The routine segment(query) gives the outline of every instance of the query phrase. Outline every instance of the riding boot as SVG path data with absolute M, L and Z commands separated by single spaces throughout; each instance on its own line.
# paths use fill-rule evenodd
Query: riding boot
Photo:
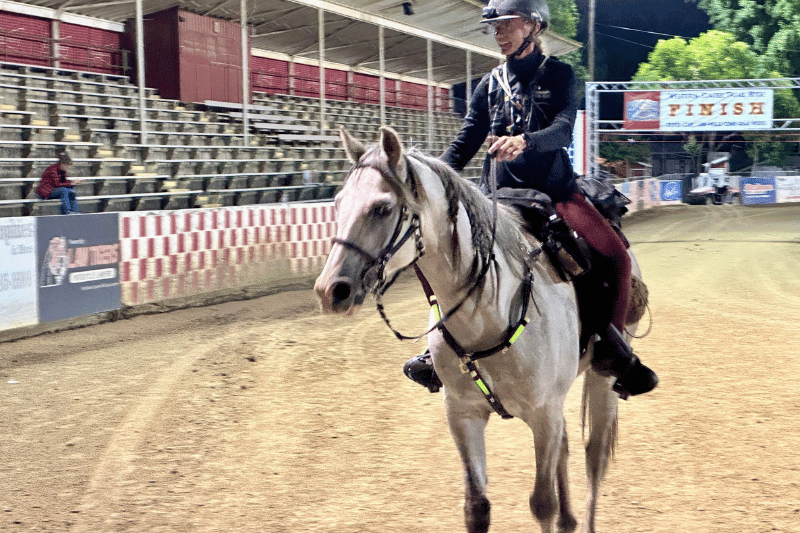
M 640 361 L 615 326 L 609 324 L 605 334 L 594 344 L 594 353 L 592 361 L 592 366 L 595 371 L 604 376 L 613 376 L 617 378 L 613 388 L 624 400 L 629 396 L 641 394 L 651 391 L 658 383 L 658 376 Z
M 406 362 L 403 368 L 403 372 L 408 378 L 417 383 L 426 387 L 432 393 L 438 392 L 442 384 L 434 369 L 430 352 L 427 350 L 423 354 L 414 357 Z

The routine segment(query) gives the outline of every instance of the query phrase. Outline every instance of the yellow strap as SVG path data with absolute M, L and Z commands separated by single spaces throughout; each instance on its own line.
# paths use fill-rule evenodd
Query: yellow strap
M 525 318 L 516 330 L 509 340 L 509 343 L 512 344 L 517 340 L 524 330 L 529 321 L 527 318 Z
M 429 299 L 434 315 L 434 317 L 437 322 L 441 320 L 441 313 L 436 296 L 432 294 Z

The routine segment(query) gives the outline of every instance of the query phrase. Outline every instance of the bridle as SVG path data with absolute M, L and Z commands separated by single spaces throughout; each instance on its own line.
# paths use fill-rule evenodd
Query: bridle
M 403 205 L 391 238 L 388 243 L 381 251 L 374 255 L 352 241 L 335 237 L 331 240 L 335 244 L 339 244 L 362 255 L 367 261 L 361 272 L 362 288 L 373 294 L 383 294 L 395 281 L 402 272 L 411 267 L 424 255 L 424 249 L 421 239 L 421 228 L 418 214 L 414 213 L 409 217 L 409 209 Z M 414 238 L 415 248 L 415 257 L 411 262 L 394 273 L 391 279 L 387 281 L 385 275 L 385 267 L 395 254 L 412 238 Z M 375 271 L 375 283 L 371 286 L 366 286 L 368 275 L 371 270 Z M 401 235 L 405 222 L 410 219 L 408 226 L 405 232 Z
M 520 291 L 522 302 L 522 308 L 519 321 L 509 326 L 502 341 L 492 348 L 468 353 L 450 333 L 445 327 L 446 322 L 472 295 L 483 283 L 492 265 L 498 264 L 493 251 L 496 239 L 497 215 L 496 162 L 493 158 L 490 183 L 494 206 L 490 246 L 491 251 L 487 256 L 478 276 L 461 300 L 446 313 L 442 313 L 435 296 L 431 296 L 431 303 L 437 322 L 426 331 L 416 336 L 403 335 L 391 325 L 382 303 L 382 297 L 404 271 L 413 267 L 424 254 L 419 216 L 415 212 L 409 217 L 407 205 L 403 204 L 398 221 L 386 246 L 375 256 L 350 240 L 334 237 L 332 241 L 358 253 L 367 259 L 361 274 L 362 288 L 374 295 L 377 309 L 383 321 L 399 340 L 418 340 L 438 328 L 442 332 L 444 340 L 458 356 L 464 368 L 471 376 L 492 408 L 505 420 L 512 417 L 485 383 L 478 369 L 477 360 L 485 358 L 507 349 L 516 341 L 528 323 L 527 312 L 532 288 L 533 274 L 527 261 L 525 265 L 526 271 Z M 415 256 L 408 264 L 400 268 L 387 280 L 385 276 L 385 266 L 397 252 L 413 235 L 415 244 Z M 528 261 L 534 261 L 542 251 L 541 247 L 528 252 Z M 367 273 L 375 269 L 375 283 L 368 287 Z M 410 217 L 408 227 L 403 234 L 403 226 Z M 411 174 L 411 165 L 407 163 L 408 173 Z

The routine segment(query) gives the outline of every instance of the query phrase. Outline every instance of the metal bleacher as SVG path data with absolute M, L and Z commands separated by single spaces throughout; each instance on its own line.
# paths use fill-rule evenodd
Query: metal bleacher
M 43 170 L 56 161 L 57 154 L 67 148 L 75 161 L 69 177 L 83 181 L 75 186 L 82 212 L 173 209 L 241 205 L 287 201 L 318 201 L 332 198 L 350 168 L 335 132 L 340 124 L 357 133 L 377 134 L 379 126 L 379 106 L 352 102 L 326 101 L 326 125 L 320 132 L 319 100 L 294 96 L 257 94 L 247 111 L 248 135 L 244 136 L 241 104 L 207 101 L 198 105 L 163 99 L 152 89 L 146 89 L 146 142 L 142 144 L 137 89 L 124 77 L 45 67 L 0 63 L 0 216 L 60 214 L 58 200 L 39 200 L 33 192 Z M 427 114 L 419 111 L 387 107 L 387 122 L 398 131 L 407 145 L 427 146 Z M 460 127 L 460 118 L 450 113 L 437 113 L 433 154 L 443 151 Z

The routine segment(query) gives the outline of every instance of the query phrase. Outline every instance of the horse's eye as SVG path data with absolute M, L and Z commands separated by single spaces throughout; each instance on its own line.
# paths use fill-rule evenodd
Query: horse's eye
M 385 203 L 381 203 L 373 207 L 372 212 L 372 217 L 376 219 L 380 219 L 385 218 L 391 214 L 392 210 L 391 206 Z

